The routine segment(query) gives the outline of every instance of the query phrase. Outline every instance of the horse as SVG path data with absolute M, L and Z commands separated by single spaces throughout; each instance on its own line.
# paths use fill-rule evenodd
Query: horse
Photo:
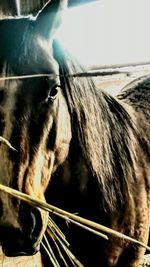
M 68 211 L 111 228 L 147 244 L 149 236 L 150 180 L 150 77 L 142 77 L 126 86 L 117 97 L 113 97 L 102 90 L 98 89 L 92 77 L 85 77 L 76 73 L 83 73 L 84 69 L 73 56 L 69 54 L 56 39 L 55 35 L 63 17 L 63 12 L 67 5 L 67 0 L 51 0 L 39 11 L 36 17 L 7 18 L 0 21 L 0 135 L 8 141 L 16 150 L 9 149 L 5 144 L 0 144 L 0 183 L 18 190 L 40 200 L 45 201 Z M 48 212 L 31 206 L 0 191 L 0 242 L 5 255 L 10 256 L 32 255 L 39 251 L 41 242 L 48 223 Z M 71 250 L 85 267 L 137 267 L 145 252 L 144 248 L 129 241 L 115 237 L 109 234 L 107 241 L 73 224 L 54 217 L 55 221 L 65 234 Z

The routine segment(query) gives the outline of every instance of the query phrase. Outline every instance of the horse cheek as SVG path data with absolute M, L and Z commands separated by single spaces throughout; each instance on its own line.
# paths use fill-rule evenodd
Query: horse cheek
M 71 120 L 67 104 L 63 94 L 60 94 L 59 103 L 59 110 L 57 124 L 57 134 L 56 138 L 55 155 L 55 159 L 53 171 L 54 173 L 55 171 L 59 165 L 60 165 L 65 161 L 67 156 L 68 156 L 70 145 L 72 137 Z

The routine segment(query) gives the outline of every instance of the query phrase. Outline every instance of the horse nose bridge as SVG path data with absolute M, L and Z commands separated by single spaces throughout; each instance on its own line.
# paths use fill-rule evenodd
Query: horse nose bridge
M 0 227 L 3 226 L 7 226 L 15 228 L 19 228 L 20 230 L 20 225 L 18 219 L 17 212 L 15 206 L 13 205 L 12 198 L 11 196 L 3 192 L 1 192 L 0 195 Z

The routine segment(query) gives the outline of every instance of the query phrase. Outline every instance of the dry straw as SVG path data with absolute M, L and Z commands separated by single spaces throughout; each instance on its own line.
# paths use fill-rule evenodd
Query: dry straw
M 96 233 L 102 237 L 106 239 L 108 239 L 108 237 L 100 233 L 99 231 L 112 235 L 119 238 L 124 239 L 137 244 L 145 248 L 149 251 L 150 251 L 150 247 L 139 241 L 135 239 L 121 233 L 102 225 L 92 221 L 86 219 L 74 214 L 68 212 L 49 204 L 43 202 L 28 195 L 11 188 L 8 187 L 1 184 L 0 185 L 0 190 L 11 195 L 12 196 L 24 201 L 31 205 L 35 207 L 37 207 L 49 212 L 49 213 L 54 214 L 66 220 L 66 221 L 74 223 L 79 225 L 80 227 L 82 223 L 82 227 L 86 226 L 88 230 L 92 230 L 92 232 L 94 228 L 94 233 Z
M 9 147 L 10 149 L 16 151 L 16 149 L 11 145 L 9 141 L 8 141 L 4 138 L 0 136 L 0 143 L 2 143 Z

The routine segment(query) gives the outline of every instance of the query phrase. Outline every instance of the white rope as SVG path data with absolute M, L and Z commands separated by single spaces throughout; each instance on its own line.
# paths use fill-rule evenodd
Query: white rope
M 16 76 L 0 77 L 0 81 L 9 80 L 23 79 L 36 78 L 41 77 L 56 76 L 56 77 L 60 75 L 50 74 L 34 74 L 32 75 L 26 75 Z
M 73 77 L 93 77 L 102 76 L 106 76 L 111 74 L 112 75 L 113 73 L 102 72 L 98 71 L 92 72 L 88 71 L 86 72 L 82 72 L 70 74 L 61 74 L 63 75 L 57 74 L 36 74 L 24 75 L 14 76 L 10 76 L 0 77 L 0 81 L 9 80 L 26 79 L 34 78 L 45 77 L 68 77 L 66 78 Z
M 80 72 L 82 73 L 67 74 L 63 75 L 57 74 L 36 74 L 24 75 L 14 76 L 10 76 L 0 77 L 0 81 L 9 80 L 24 79 L 36 78 L 43 77 L 81 77 L 96 76 L 100 76 L 100 75 L 99 71 L 97 74 L 97 72 L 91 73 L 93 72 Z
M 20 5 L 20 0 L 16 0 L 16 1 L 17 15 L 20 16 L 21 16 Z

